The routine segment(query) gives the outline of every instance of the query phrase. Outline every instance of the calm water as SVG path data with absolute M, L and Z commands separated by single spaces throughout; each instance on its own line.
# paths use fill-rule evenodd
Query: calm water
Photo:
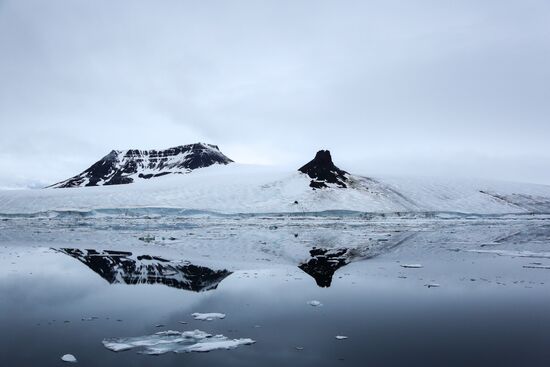
M 81 366 L 282 366 L 546 366 L 550 366 L 550 270 L 522 268 L 531 263 L 543 264 L 550 261 L 474 253 L 436 252 L 431 256 L 422 256 L 412 250 L 397 250 L 369 259 L 331 266 L 326 263 L 285 265 L 255 266 L 250 270 L 224 271 L 223 262 L 215 268 L 195 267 L 165 260 L 161 249 L 151 246 L 150 252 L 136 262 L 129 259 L 144 253 L 124 254 L 115 246 L 106 246 L 91 253 L 82 250 L 78 255 L 103 255 L 79 257 L 69 250 L 52 250 L 50 245 L 42 247 L 11 244 L 1 251 L 0 286 L 0 366 L 60 366 L 62 354 L 73 353 Z M 101 345 L 104 338 L 148 335 L 163 330 L 191 330 L 195 329 L 236 338 L 253 338 L 257 343 L 232 350 L 220 350 L 207 353 L 166 354 L 158 356 L 142 355 L 133 350 L 115 353 Z M 165 276 L 148 277 L 148 284 L 130 284 L 140 282 L 135 275 L 147 261 L 155 261 L 156 256 Z M 228 316 L 224 320 L 196 321 L 190 315 L 194 312 L 223 312 Z M 421 261 L 423 269 L 408 269 L 401 267 L 401 260 Z M 311 300 L 320 300 L 324 306 L 314 308 L 306 303 Z M 336 340 L 335 335 L 349 336 L 347 340 Z M 100 250 L 114 250 L 109 257 Z M 441 287 L 426 287 L 437 282 Z

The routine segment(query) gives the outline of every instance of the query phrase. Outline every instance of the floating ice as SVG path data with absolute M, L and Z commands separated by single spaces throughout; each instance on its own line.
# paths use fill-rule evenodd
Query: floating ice
M 424 266 L 420 264 L 401 264 L 400 266 L 404 268 L 421 268 Z
M 308 301 L 307 304 L 311 306 L 318 307 L 323 305 L 320 301 L 316 300 L 310 300 L 312 301 Z
M 61 357 L 61 359 L 62 361 L 70 363 L 77 363 L 77 360 L 74 355 L 70 354 L 66 354 Z
M 538 252 L 524 251 L 502 250 L 485 250 L 474 249 L 470 250 L 465 250 L 469 252 L 482 253 L 495 254 L 501 256 L 521 257 L 534 258 L 550 258 L 550 253 L 546 252 Z
M 523 268 L 538 269 L 550 269 L 550 266 L 540 265 L 524 265 Z
M 98 319 L 98 317 L 94 316 L 90 316 L 92 317 L 85 317 L 81 318 L 81 321 L 93 321 Z
M 226 315 L 222 313 L 193 313 L 192 316 L 193 316 L 195 320 L 207 321 L 211 321 L 215 319 L 224 319 Z
M 348 338 L 347 336 L 339 335 L 338 335 L 334 337 L 338 340 L 344 340 Z
M 436 287 L 440 287 L 440 284 L 438 283 L 429 283 L 425 285 L 425 286 L 429 288 Z
M 234 349 L 241 345 L 249 345 L 256 342 L 250 338 L 230 339 L 222 335 L 212 335 L 200 330 L 186 331 L 182 332 L 169 330 L 160 332 L 150 335 L 138 337 L 122 338 L 110 338 L 103 340 L 103 345 L 108 349 L 116 352 L 128 350 L 136 348 L 143 348 L 141 353 L 146 354 L 157 355 L 172 352 L 176 353 L 195 352 L 207 352 L 219 349 Z

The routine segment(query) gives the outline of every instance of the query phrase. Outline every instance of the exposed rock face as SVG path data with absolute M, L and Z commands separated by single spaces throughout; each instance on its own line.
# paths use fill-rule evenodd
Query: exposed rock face
M 58 188 L 127 184 L 131 183 L 138 179 L 148 179 L 169 174 L 178 174 L 187 173 L 199 168 L 207 167 L 216 164 L 226 164 L 234 162 L 223 154 L 216 145 L 197 143 L 161 150 L 133 150 L 120 151 L 114 150 L 80 174 L 61 182 L 55 184 L 49 187 Z
M 347 172 L 340 169 L 334 165 L 331 156 L 330 151 L 326 150 L 319 150 L 314 159 L 299 169 L 299 171 L 306 174 L 311 178 L 310 187 L 315 189 L 328 187 L 328 184 L 335 184 L 343 188 L 347 187 L 346 182 L 348 181 Z
M 187 262 L 173 262 L 160 257 L 147 255 L 135 256 L 130 252 L 118 251 L 99 251 L 91 249 L 87 250 L 63 248 L 55 251 L 71 256 L 87 266 L 111 284 L 161 284 L 171 287 L 198 292 L 216 289 L 221 281 L 232 273 L 227 270 L 214 270 L 206 267 L 193 265 Z

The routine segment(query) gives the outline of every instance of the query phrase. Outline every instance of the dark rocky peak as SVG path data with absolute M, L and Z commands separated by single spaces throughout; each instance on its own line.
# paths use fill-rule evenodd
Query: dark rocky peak
M 143 150 L 131 149 L 122 151 L 114 150 L 95 163 L 82 173 L 51 186 L 57 188 L 127 184 L 131 183 L 138 179 L 149 179 L 166 175 L 188 173 L 196 169 L 210 166 L 214 164 L 227 164 L 234 162 L 223 154 L 216 145 L 201 143 L 183 145 L 163 150 Z
M 334 184 L 345 189 L 347 187 L 346 182 L 348 181 L 347 172 L 340 169 L 333 163 L 330 151 L 326 150 L 321 150 L 316 153 L 316 155 L 314 159 L 299 169 L 299 171 L 306 174 L 311 178 L 310 187 L 315 189 L 328 187 L 328 184 Z

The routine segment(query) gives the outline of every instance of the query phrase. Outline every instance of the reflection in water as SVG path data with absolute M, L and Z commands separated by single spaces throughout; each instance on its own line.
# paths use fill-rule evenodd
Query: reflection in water
M 55 250 L 77 259 L 112 284 L 162 284 L 171 287 L 199 292 L 216 289 L 219 283 L 233 272 L 226 270 L 214 270 L 206 267 L 193 265 L 188 262 L 173 262 L 160 257 L 147 255 L 135 256 L 130 252 L 116 251 L 99 251 L 92 249 L 85 250 L 70 248 L 64 248 Z
M 334 273 L 340 268 L 346 265 L 350 262 L 348 254 L 349 250 L 345 248 L 337 249 L 330 249 L 314 248 L 310 251 L 311 259 L 299 265 L 299 268 L 314 278 L 319 287 L 330 287 Z

